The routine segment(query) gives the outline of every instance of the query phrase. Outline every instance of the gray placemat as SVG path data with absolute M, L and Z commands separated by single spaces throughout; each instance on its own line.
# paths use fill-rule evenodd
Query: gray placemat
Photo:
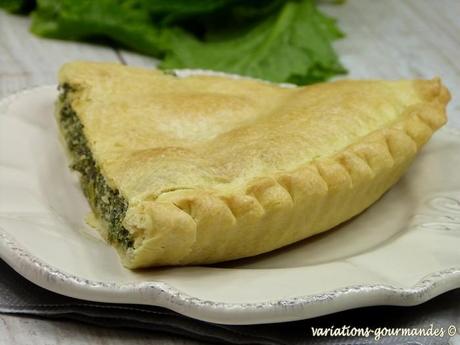
M 441 345 L 454 344 L 452 339 L 460 339 L 458 335 L 451 339 L 447 333 L 448 327 L 454 325 L 460 330 L 460 289 L 449 292 L 419 306 L 411 307 L 382 307 L 362 308 L 313 319 L 285 323 L 244 326 L 233 326 L 208 323 L 189 318 L 164 308 L 138 305 L 97 303 L 71 298 L 48 291 L 37 286 L 25 279 L 0 260 L 0 313 L 23 314 L 37 317 L 71 319 L 106 327 L 122 327 L 164 332 L 181 335 L 215 344 L 262 344 L 266 345 L 303 344 L 329 345 L 342 344 Z M 374 335 L 349 337 L 339 336 L 313 336 L 311 327 L 352 332 L 353 328 L 365 331 L 366 329 L 375 330 L 406 328 L 412 330 L 444 329 L 444 336 L 383 336 L 376 341 Z

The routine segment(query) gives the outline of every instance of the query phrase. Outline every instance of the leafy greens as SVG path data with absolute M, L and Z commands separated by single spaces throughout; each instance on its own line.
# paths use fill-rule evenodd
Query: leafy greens
M 279 82 L 291 82 L 299 84 L 306 84 L 325 80 L 331 76 L 345 72 L 332 47 L 331 42 L 342 36 L 334 20 L 321 13 L 313 0 L 117 0 L 38 0 L 33 16 L 31 31 L 39 36 L 76 40 L 89 40 L 120 45 L 133 50 L 163 59 L 160 65 L 162 69 L 197 68 L 228 72 Z M 22 0 L 0 0 L 9 3 Z

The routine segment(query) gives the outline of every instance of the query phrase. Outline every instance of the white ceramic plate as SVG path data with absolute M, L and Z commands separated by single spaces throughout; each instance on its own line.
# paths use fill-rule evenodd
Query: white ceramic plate
M 76 176 L 71 173 L 57 137 L 53 113 L 53 103 L 57 95 L 55 85 L 26 91 L 6 99 L 0 105 L 0 256 L 19 273 L 44 288 L 69 296 L 95 301 L 144 304 L 163 306 L 191 317 L 214 322 L 232 324 L 246 324 L 287 321 L 318 316 L 356 307 L 376 305 L 415 305 L 460 285 L 460 130 L 444 129 L 437 133 L 417 159 L 407 175 L 377 203 L 361 215 L 334 230 L 280 250 L 254 258 L 208 267 L 163 268 L 134 272 L 122 267 L 114 250 L 100 239 L 83 221 L 89 208 L 79 188 Z

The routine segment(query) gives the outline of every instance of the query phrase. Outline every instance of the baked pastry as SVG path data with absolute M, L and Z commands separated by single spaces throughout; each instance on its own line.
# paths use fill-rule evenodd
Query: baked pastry
M 117 248 L 126 267 L 134 268 L 158 265 L 205 264 L 256 255 L 287 245 L 331 228 L 360 213 L 382 196 L 404 173 L 419 150 L 446 121 L 445 108 L 451 95 L 438 79 L 406 81 L 340 81 L 295 88 L 284 88 L 264 82 L 220 76 L 195 76 L 180 78 L 157 71 L 106 63 L 74 62 L 62 66 L 59 75 L 61 94 L 57 103 L 57 117 L 74 169 L 81 173 L 81 184 L 98 222 L 97 228 L 110 243 Z

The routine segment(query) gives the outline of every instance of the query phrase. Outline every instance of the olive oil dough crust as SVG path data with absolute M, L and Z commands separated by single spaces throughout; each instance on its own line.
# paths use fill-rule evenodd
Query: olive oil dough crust
M 74 62 L 62 66 L 59 75 L 59 82 L 72 88 L 69 103 L 83 125 L 83 130 L 95 161 L 108 185 L 119 192 L 128 204 L 123 224 L 133 241 L 127 249 L 114 242 L 126 267 L 133 268 L 162 265 L 204 264 L 251 256 L 273 250 L 329 229 L 360 213 L 381 197 L 404 173 L 419 150 L 446 121 L 445 108 L 451 96 L 440 80 L 378 81 L 340 81 L 295 88 L 285 88 L 258 81 L 219 76 L 197 76 L 180 78 L 157 71 L 106 63 Z M 101 223 L 98 230 L 107 238 L 107 228 Z

